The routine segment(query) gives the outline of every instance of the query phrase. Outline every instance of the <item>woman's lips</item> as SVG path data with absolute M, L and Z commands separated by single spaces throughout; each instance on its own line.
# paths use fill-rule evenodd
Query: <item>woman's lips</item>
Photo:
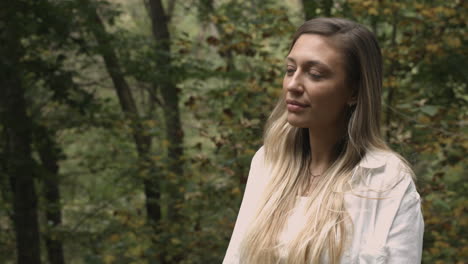
M 288 111 L 294 112 L 298 112 L 302 111 L 307 107 L 309 106 L 305 106 L 289 103 L 288 102 L 287 107 Z
M 307 107 L 310 105 L 304 104 L 294 100 L 289 99 L 287 100 L 286 101 L 287 105 L 287 109 L 292 112 L 298 112 L 302 111 Z

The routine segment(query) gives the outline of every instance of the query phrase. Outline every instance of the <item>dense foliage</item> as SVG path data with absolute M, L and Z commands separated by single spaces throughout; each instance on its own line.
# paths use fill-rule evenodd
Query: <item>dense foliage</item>
M 0 101 L 0 152 L 0 263 L 24 263 L 35 258 L 34 254 L 18 250 L 26 246 L 39 247 L 41 263 L 59 264 L 68 263 L 221 263 L 236 219 L 252 157 L 261 144 L 263 126 L 279 95 L 284 71 L 284 60 L 292 34 L 305 18 L 328 15 L 349 18 L 369 26 L 378 36 L 385 59 L 383 132 L 391 146 L 412 163 L 423 202 L 425 225 L 423 263 L 464 263 L 468 262 L 466 181 L 468 138 L 467 48 L 466 18 L 468 3 L 457 0 L 411 1 L 323 0 L 319 1 L 235 0 L 143 1 L 51 0 L 35 1 L 2 1 L 0 8 L 1 96 L 12 96 Z M 40 242 L 35 244 L 17 231 L 27 224 L 17 222 L 21 210 L 37 211 L 37 219 L 30 219 L 32 224 L 38 222 Z M 30 200 L 19 200 L 27 182 L 35 192 Z M 27 175 L 15 175 L 22 164 L 28 164 Z M 27 136 L 23 138 L 15 137 L 16 130 Z M 18 126 L 10 127 L 11 120 L 17 120 Z M 14 148 L 20 143 L 28 148 Z

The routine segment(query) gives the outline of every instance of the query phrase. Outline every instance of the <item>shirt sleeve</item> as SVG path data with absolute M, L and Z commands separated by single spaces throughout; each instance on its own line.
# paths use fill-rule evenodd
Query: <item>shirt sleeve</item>
M 421 263 L 422 249 L 423 243 L 424 223 L 421 208 L 421 201 L 420 196 L 414 188 L 410 188 L 409 192 L 407 192 L 401 204 L 397 214 L 394 220 L 387 239 L 387 246 L 389 253 L 389 258 L 387 263 L 390 264 Z
M 422 250 L 423 242 L 424 224 L 421 208 L 421 200 L 412 180 L 402 198 L 397 211 L 393 218 L 388 234 L 384 240 L 384 245 L 373 244 L 369 244 L 365 247 L 364 251 L 360 252 L 359 263 L 374 264 L 414 264 L 421 263 Z
M 260 187 L 262 170 L 264 159 L 263 145 L 256 153 L 252 159 L 248 177 L 244 194 L 236 222 L 223 263 L 224 264 L 236 264 L 240 263 L 239 254 L 239 247 L 248 226 L 255 212 L 255 208 L 258 201 L 258 191 Z

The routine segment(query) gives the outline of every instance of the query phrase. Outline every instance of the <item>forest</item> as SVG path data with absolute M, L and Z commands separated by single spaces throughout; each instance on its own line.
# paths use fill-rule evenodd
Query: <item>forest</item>
M 423 263 L 468 263 L 468 212 L 467 153 L 468 145 L 467 32 L 468 2 L 460 0 L 290 0 L 17 0 L 0 2 L 0 225 L 0 264 L 169 264 L 221 263 L 233 229 L 246 183 L 252 157 L 261 145 L 264 125 L 278 99 L 285 70 L 284 61 L 294 30 L 306 20 L 316 17 L 344 17 L 364 24 L 377 35 L 384 55 L 383 134 L 388 144 L 411 163 L 422 202 L 425 225 Z

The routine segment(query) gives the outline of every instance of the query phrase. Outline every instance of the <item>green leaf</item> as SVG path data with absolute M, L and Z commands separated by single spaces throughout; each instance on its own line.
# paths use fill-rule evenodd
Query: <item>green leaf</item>
M 422 112 L 430 116 L 434 116 L 438 111 L 439 108 L 437 106 L 425 105 L 426 106 L 422 106 L 421 109 Z

